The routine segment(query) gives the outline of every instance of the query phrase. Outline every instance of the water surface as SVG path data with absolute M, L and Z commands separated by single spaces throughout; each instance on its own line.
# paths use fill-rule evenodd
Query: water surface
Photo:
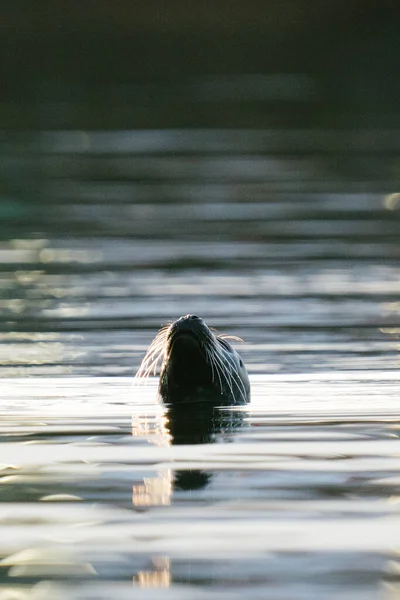
M 22 598 L 131 598 L 144 588 L 147 597 L 196 598 L 240 598 L 245 593 L 253 598 L 396 598 L 399 571 L 398 542 L 400 530 L 398 376 L 387 372 L 253 376 L 253 399 L 248 408 L 221 410 L 208 429 L 206 443 L 200 438 L 172 439 L 165 409 L 157 402 L 155 381 L 144 388 L 132 388 L 130 378 L 67 378 L 2 380 L 1 437 L 1 588 L 6 599 L 19 589 Z
M 237 599 L 394 599 L 399 597 L 399 354 L 400 313 L 398 136 L 396 131 L 301 129 L 198 129 L 193 130 L 109 131 L 43 131 L 14 141 L 5 150 L 0 252 L 0 414 L 0 599 L 121 599 L 128 598 Z M 249 368 L 252 385 L 252 404 L 236 410 L 194 409 L 188 418 L 157 403 L 155 379 L 142 387 L 131 387 L 134 373 L 160 325 L 188 313 L 198 314 L 221 331 L 244 338 L 237 346 Z

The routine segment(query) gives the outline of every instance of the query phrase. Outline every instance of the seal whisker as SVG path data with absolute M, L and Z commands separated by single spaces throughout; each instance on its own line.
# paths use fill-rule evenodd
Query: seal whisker
M 157 365 L 161 357 L 162 356 L 158 356 L 151 364 L 147 365 L 143 365 L 143 367 L 141 367 L 137 373 L 135 378 L 135 382 L 139 383 L 142 381 L 147 381 L 147 380 L 153 371 L 154 376 L 156 372 Z
M 153 341 L 146 354 L 144 360 L 148 360 L 150 358 L 154 355 L 165 351 L 165 341 L 163 340 L 156 340 L 158 341 Z
M 219 334 L 217 337 L 217 339 L 233 340 L 243 342 L 245 341 L 241 338 L 237 336 L 225 334 Z
M 223 387 L 220 373 L 220 369 L 216 361 L 215 354 L 214 355 L 210 353 L 210 363 L 212 366 L 213 380 L 215 383 L 214 370 L 217 375 L 219 383 L 220 391 L 221 395 L 223 392 Z
M 232 364 L 228 364 L 230 365 L 225 365 L 226 373 L 231 383 L 231 390 L 235 384 L 237 388 L 238 388 L 238 390 L 242 397 L 243 397 L 243 393 L 242 384 L 239 376 Z M 232 393 L 234 395 L 233 390 Z
M 147 353 L 142 362 L 139 368 L 137 375 L 140 377 L 143 373 L 149 369 L 150 365 L 153 365 L 154 361 L 157 364 L 164 352 L 162 345 L 158 348 L 153 348 L 152 351 Z
M 223 378 L 227 381 L 232 396 L 234 395 L 232 385 L 232 381 L 231 372 L 229 368 L 227 366 L 221 359 L 220 355 L 217 352 L 214 356 L 214 358 Z M 223 392 L 223 387 L 221 382 L 221 395 Z
M 246 390 L 241 377 L 237 369 L 233 366 L 231 366 L 231 372 L 233 376 L 239 392 L 241 395 L 243 400 L 246 401 Z
M 149 377 L 152 372 L 156 374 L 157 365 L 162 358 L 165 352 L 165 346 L 168 333 L 169 327 L 163 327 L 157 334 L 151 343 L 142 361 L 135 378 L 135 382 L 139 382 L 139 380 L 146 379 Z
M 160 357 L 164 352 L 164 344 L 162 344 L 158 343 L 158 344 L 151 345 L 144 358 L 141 363 L 139 371 L 146 367 L 150 362 L 152 362 L 154 357 L 156 356 Z
M 229 377 L 231 381 L 233 380 L 235 384 L 236 384 L 243 399 L 245 399 L 245 390 L 244 386 L 237 369 L 232 362 L 231 356 L 229 354 L 223 347 L 221 349 L 226 359 L 226 362 L 222 363 L 226 369 L 227 375 L 229 372 Z
M 153 347 L 163 344 L 165 344 L 168 334 L 169 328 L 164 328 L 160 330 L 152 341 L 150 345 L 146 354 L 150 352 L 151 351 Z
M 209 350 L 207 346 L 204 347 L 205 352 L 206 360 L 210 365 L 211 369 L 211 373 L 212 381 L 215 382 L 214 361 L 213 363 L 212 355 Z
M 243 383 L 237 370 L 233 365 L 231 356 L 223 346 L 212 345 L 212 354 L 213 360 L 216 365 L 222 395 L 223 391 L 222 379 L 227 381 L 230 392 L 234 398 L 234 393 L 233 386 L 236 385 L 240 394 L 244 401 L 246 401 L 246 392 Z M 224 361 L 220 355 L 221 350 L 223 354 Z M 220 336 L 217 339 L 225 339 Z
M 212 331 L 199 316 L 189 314 L 162 328 L 157 334 L 151 343 L 136 374 L 135 381 L 147 380 L 151 373 L 155 374 L 161 360 L 161 371 L 158 391 L 161 398 L 166 402 L 175 402 L 198 401 L 211 402 L 215 405 L 222 404 L 242 404 L 248 402 L 250 397 L 250 384 L 246 369 L 240 357 L 227 340 L 243 341 L 240 338 Z

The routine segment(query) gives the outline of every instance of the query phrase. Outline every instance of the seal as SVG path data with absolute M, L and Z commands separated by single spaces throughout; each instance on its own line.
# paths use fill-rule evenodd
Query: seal
M 246 404 L 250 399 L 250 383 L 246 368 L 238 353 L 232 347 L 226 339 L 240 339 L 234 337 L 214 333 L 198 315 L 189 314 L 161 329 L 151 344 L 136 375 L 137 380 L 148 377 L 151 373 L 155 373 L 160 359 L 162 361 L 158 392 L 163 401 L 172 404 L 191 401 L 206 401 L 214 405 L 235 405 Z

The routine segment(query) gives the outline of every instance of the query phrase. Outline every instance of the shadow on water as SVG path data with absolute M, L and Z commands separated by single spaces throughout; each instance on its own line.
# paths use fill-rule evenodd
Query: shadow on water
M 199 401 L 188 403 L 174 404 L 169 405 L 167 410 L 168 428 L 171 438 L 171 445 L 194 445 L 221 442 L 221 435 L 229 435 L 232 431 L 243 426 L 245 416 L 245 412 L 219 408 L 204 402 Z M 174 490 L 192 490 L 205 488 L 210 483 L 213 473 L 198 469 L 175 471 L 174 484 Z

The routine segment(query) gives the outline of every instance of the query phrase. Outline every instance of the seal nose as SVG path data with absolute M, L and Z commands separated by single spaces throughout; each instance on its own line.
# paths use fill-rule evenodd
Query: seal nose
M 190 320 L 200 320 L 200 319 L 197 315 L 193 315 L 189 314 L 185 316 L 185 319 Z

